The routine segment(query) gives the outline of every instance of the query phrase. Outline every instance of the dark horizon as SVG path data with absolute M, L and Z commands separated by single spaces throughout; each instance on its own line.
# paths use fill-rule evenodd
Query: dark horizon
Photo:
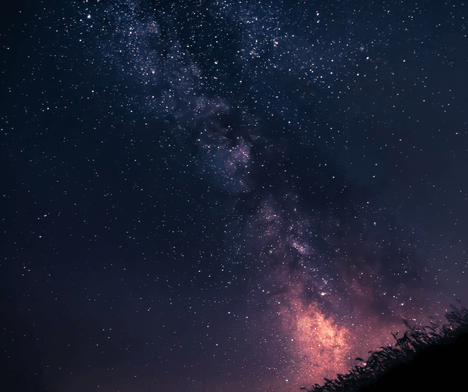
M 347 373 L 339 375 L 332 380 L 327 380 L 321 385 L 317 384 L 310 388 L 300 388 L 308 392 L 372 392 L 397 389 L 402 392 L 418 390 L 430 391 L 455 390 L 464 382 L 464 371 L 468 363 L 464 354 L 468 348 L 468 311 L 460 302 L 457 307 L 451 304 L 451 310 L 446 315 L 447 322 L 441 324 L 432 322 L 427 326 L 419 327 L 411 326 L 407 320 L 403 320 L 407 328 L 403 335 L 393 334 L 395 340 L 392 345 L 386 346 L 370 353 L 366 359 L 356 358 L 360 362 Z

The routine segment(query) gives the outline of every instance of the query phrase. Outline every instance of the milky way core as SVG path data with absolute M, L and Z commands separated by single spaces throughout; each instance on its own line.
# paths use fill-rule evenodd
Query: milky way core
M 308 383 L 312 380 L 322 380 L 326 377 L 333 378 L 338 373 L 346 372 L 349 363 L 350 347 L 348 342 L 349 332 L 343 327 L 339 327 L 334 321 L 332 317 L 327 317 L 318 309 L 316 304 L 305 305 L 299 298 L 299 293 L 295 290 L 291 290 L 282 307 L 283 327 L 291 334 L 293 343 L 291 353 L 297 368 L 291 367 L 291 376 L 295 375 L 297 378 L 296 382 Z

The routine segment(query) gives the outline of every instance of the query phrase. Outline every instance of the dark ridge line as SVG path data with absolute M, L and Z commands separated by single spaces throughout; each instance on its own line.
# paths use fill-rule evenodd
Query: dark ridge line
M 325 383 L 321 386 L 316 384 L 309 389 L 304 387 L 300 389 L 309 392 L 374 392 L 388 390 L 395 390 L 399 392 L 414 391 L 432 391 L 459 390 L 461 385 L 466 385 L 466 377 L 468 373 L 468 310 L 462 306 L 459 310 L 455 305 L 450 305 L 452 311 L 446 313 L 445 317 L 449 323 L 441 326 L 431 321 L 431 326 L 420 327 L 410 326 L 407 320 L 403 320 L 407 328 L 406 332 L 399 338 L 392 333 L 396 341 L 395 346 L 383 347 L 377 351 L 372 352 L 366 362 L 361 358 L 355 359 L 363 362 L 363 366 L 356 365 L 346 374 L 338 374 L 334 380 L 325 379 Z

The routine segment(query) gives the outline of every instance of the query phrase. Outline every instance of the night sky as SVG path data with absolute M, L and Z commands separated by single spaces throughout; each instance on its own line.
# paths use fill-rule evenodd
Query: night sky
M 145 0 L 31 1 L 9 2 L 0 13 L 1 246 L 0 291 L 1 390 L 71 392 L 86 391 L 119 392 L 291 392 L 331 378 L 357 364 L 355 358 L 394 341 L 391 332 L 404 331 L 403 317 L 413 326 L 440 319 L 457 298 L 468 305 L 468 5 L 461 1 L 263 1 L 235 0 L 167 1 Z

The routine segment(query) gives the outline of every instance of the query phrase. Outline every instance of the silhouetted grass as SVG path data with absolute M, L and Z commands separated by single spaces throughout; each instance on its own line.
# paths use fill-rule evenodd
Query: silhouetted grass
M 333 380 L 325 379 L 326 383 L 321 386 L 315 384 L 311 389 L 300 388 L 309 392 L 347 392 L 362 391 L 369 392 L 391 390 L 400 392 L 407 391 L 445 391 L 468 390 L 467 382 L 468 378 L 468 310 L 463 307 L 459 309 L 451 304 L 452 310 L 445 315 L 448 323 L 441 326 L 432 322 L 430 326 L 419 328 L 410 326 L 407 321 L 403 320 L 408 329 L 401 338 L 392 333 L 396 341 L 393 347 L 383 347 L 378 351 L 372 352 L 366 362 L 359 358 L 355 359 L 363 362 L 362 366 L 357 365 L 346 374 L 340 374 Z

